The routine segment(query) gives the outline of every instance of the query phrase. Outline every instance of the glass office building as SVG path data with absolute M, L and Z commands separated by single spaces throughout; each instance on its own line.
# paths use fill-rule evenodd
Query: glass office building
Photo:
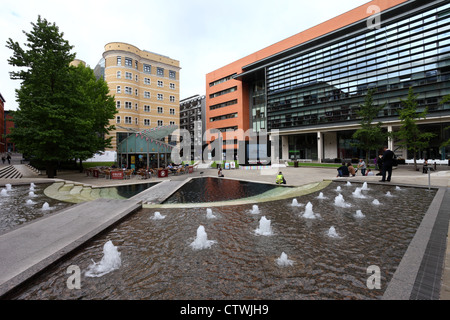
M 418 97 L 419 112 L 428 107 L 429 113 L 426 120 L 420 122 L 422 130 L 436 132 L 436 138 L 431 141 L 428 149 L 419 156 L 435 159 L 446 159 L 450 157 L 450 150 L 439 145 L 449 137 L 446 127 L 450 126 L 450 103 L 442 103 L 443 97 L 450 94 L 450 3 L 446 1 L 407 1 L 370 18 L 362 20 L 245 66 L 235 78 L 249 85 L 250 91 L 250 127 L 256 131 L 260 129 L 279 130 L 284 147 L 280 152 L 280 158 L 321 160 L 339 158 L 346 159 L 364 156 L 363 152 L 352 146 L 352 135 L 358 127 L 359 118 L 357 112 L 369 89 L 374 89 L 374 103 L 385 106 L 378 116 L 377 121 L 382 121 L 390 132 L 399 128 L 398 111 L 402 99 L 406 98 L 411 86 Z M 396 150 L 398 154 L 406 158 L 411 157 L 406 150 Z M 390 146 L 396 149 L 395 142 Z

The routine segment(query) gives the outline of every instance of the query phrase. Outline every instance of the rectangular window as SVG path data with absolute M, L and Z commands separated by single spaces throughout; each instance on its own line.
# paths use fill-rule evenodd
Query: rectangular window
M 159 87 L 164 87 L 164 85 L 163 81 L 158 80 L 157 85 Z
M 131 72 L 126 72 L 125 74 L 125 78 L 129 80 L 132 80 L 133 78 L 133 76 Z
M 175 96 L 170 96 L 170 102 L 175 102 Z
M 125 87 L 125 94 L 132 94 L 132 88 L 130 87 Z
M 116 77 L 120 79 L 121 77 L 121 71 L 117 71 L 116 76 Z
M 117 65 L 120 66 L 121 66 L 121 56 L 118 56 L 117 59 Z
M 157 107 L 157 110 L 158 114 L 163 114 L 163 107 Z
M 120 101 L 116 101 L 116 108 L 118 108 L 118 110 L 121 106 L 121 102 Z
M 125 119 L 125 124 L 132 124 L 132 117 L 130 117 L 126 116 Z
M 144 73 L 146 73 L 150 74 L 151 72 L 151 65 L 145 64 L 144 63 L 143 68 Z
M 171 108 L 170 111 L 170 115 L 175 115 L 175 109 Z
M 237 86 L 221 91 L 211 94 L 210 93 L 210 98 L 214 98 L 225 94 L 233 92 L 237 90 Z
M 120 94 L 121 92 L 121 86 L 117 86 L 116 89 L 116 93 Z
M 121 123 L 121 118 L 122 117 L 118 116 L 116 118 L 116 123 L 119 124 Z
M 126 103 L 125 101 L 125 109 L 132 109 L 132 103 L 127 101 Z
M 169 71 L 169 78 L 172 79 L 176 79 L 176 72 L 174 71 Z
M 159 67 L 157 67 L 157 75 L 160 76 L 164 76 L 164 69 Z
M 162 120 L 158 120 L 157 122 L 159 127 L 164 125 Z
M 144 84 L 146 85 L 150 85 L 151 83 L 151 82 L 150 78 L 144 78 Z
M 163 94 L 157 94 L 157 99 L 159 100 L 163 100 L 164 98 Z
M 139 118 L 135 118 L 135 125 L 138 125 L 139 124 L 138 119 Z
M 175 125 L 175 121 L 170 121 L 170 125 Z
M 151 96 L 150 92 L 146 91 L 144 93 L 144 98 L 150 98 Z
M 144 125 L 146 126 L 150 126 L 150 119 L 144 119 Z
M 133 67 L 132 66 L 132 62 L 134 61 L 130 58 L 125 58 L 125 66 Z
M 144 105 L 144 112 L 150 112 L 150 110 L 151 110 L 149 105 Z
M 223 78 L 222 78 L 210 83 L 209 86 L 212 87 L 219 84 L 223 83 L 232 79 L 234 75 L 236 75 L 236 73 Z
M 170 89 L 173 89 L 173 91 L 176 87 L 174 83 L 170 83 Z

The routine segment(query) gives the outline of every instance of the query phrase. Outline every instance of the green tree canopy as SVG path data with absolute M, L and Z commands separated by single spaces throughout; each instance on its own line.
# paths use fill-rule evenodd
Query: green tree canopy
M 407 98 L 405 99 L 401 99 L 401 106 L 398 111 L 401 122 L 401 127 L 395 134 L 399 141 L 399 145 L 413 152 L 414 156 L 414 167 L 417 171 L 417 164 L 416 160 L 418 151 L 428 146 L 429 140 L 435 136 L 435 133 L 421 132 L 417 124 L 417 120 L 421 119 L 425 119 L 428 112 L 428 108 L 427 106 L 423 112 L 418 111 L 417 95 L 415 95 L 412 87 L 410 87 Z
M 373 90 L 369 90 L 365 98 L 365 102 L 360 107 L 358 114 L 361 119 L 360 123 L 361 127 L 353 134 L 352 138 L 356 140 L 352 145 L 358 147 L 366 152 L 366 163 L 370 163 L 368 159 L 371 150 L 378 150 L 384 144 L 387 139 L 388 135 L 382 128 L 382 122 L 373 123 L 379 113 L 386 105 L 374 105 L 373 100 Z
M 112 97 L 108 95 L 108 87 L 103 80 L 96 80 L 91 69 L 84 66 L 69 66 L 76 56 L 71 51 L 73 47 L 63 38 L 64 34 L 60 32 L 58 27 L 39 16 L 37 22 L 32 24 L 32 32 L 24 32 L 27 38 L 24 49 L 10 38 L 7 42 L 7 47 L 13 50 L 13 56 L 8 60 L 9 64 L 20 69 L 10 73 L 11 79 L 22 80 L 21 87 L 16 91 L 19 108 L 13 114 L 16 128 L 10 133 L 10 138 L 21 152 L 46 163 L 49 177 L 53 177 L 55 164 L 59 161 L 63 161 L 75 158 L 85 159 L 102 150 L 109 144 L 108 140 L 102 142 L 103 136 L 110 129 L 108 120 L 113 118 L 116 111 Z

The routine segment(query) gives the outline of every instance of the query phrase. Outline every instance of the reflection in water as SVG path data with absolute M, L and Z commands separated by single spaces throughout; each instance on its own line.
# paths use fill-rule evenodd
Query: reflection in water
M 34 185 L 12 185 L 6 195 L 0 196 L 0 233 L 6 232 L 26 222 L 28 222 L 50 213 L 56 212 L 72 205 L 71 203 L 65 203 L 47 197 L 43 192 L 50 184 L 38 184 Z
M 130 198 L 138 194 L 143 191 L 156 185 L 159 182 L 154 182 L 152 183 L 135 184 L 125 185 L 121 185 L 114 187 L 116 188 L 119 195 L 125 198 Z
M 207 177 L 208 178 L 193 179 L 187 183 L 166 200 L 164 203 L 196 203 L 215 202 L 231 200 L 244 198 L 258 195 L 264 192 L 278 188 L 282 188 L 277 186 L 268 184 L 247 182 L 228 179 L 224 179 Z
M 261 216 L 250 214 L 251 205 L 216 207 L 214 211 L 218 219 L 207 219 L 204 208 L 158 209 L 167 218 L 157 221 L 149 218 L 155 210 L 144 209 L 128 218 L 114 229 L 100 236 L 28 284 L 24 290 L 12 298 L 23 299 L 180 299 L 186 300 L 205 299 L 377 299 L 381 297 L 415 233 L 436 192 L 415 188 L 402 188 L 401 193 L 391 186 L 375 185 L 363 193 L 367 198 L 355 198 L 351 196 L 353 188 L 342 188 L 342 194 L 351 207 L 345 208 L 334 205 L 335 188 L 340 183 L 333 183 L 322 191 L 329 200 L 317 200 L 318 192 L 297 198 L 301 203 L 313 203 L 318 219 L 307 219 L 301 216 L 304 208 L 292 206 L 292 199 L 259 203 L 259 210 L 271 223 L 273 235 L 269 237 L 256 235 L 254 231 L 259 225 Z M 66 269 L 75 264 L 85 271 L 92 262 L 102 259 L 102 248 L 107 241 L 112 241 L 121 251 L 122 264 L 120 268 L 100 278 L 81 277 L 81 290 L 69 290 L 66 284 L 67 278 Z M 192 250 L 190 244 L 194 241 L 199 226 L 204 226 L 210 238 L 218 241 L 207 250 Z M 367 268 L 372 265 L 382 266 L 382 290 L 369 290 L 366 285 L 368 276 Z M 396 197 L 385 197 L 379 206 L 372 205 L 373 199 L 389 190 Z M 280 253 L 285 253 L 294 263 L 288 267 L 278 265 Z M 338 231 L 338 239 L 327 236 L 331 227 Z M 355 217 L 355 210 L 364 210 L 364 218 Z

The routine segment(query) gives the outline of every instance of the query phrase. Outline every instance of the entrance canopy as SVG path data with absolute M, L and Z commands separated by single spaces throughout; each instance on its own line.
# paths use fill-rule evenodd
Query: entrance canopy
M 174 147 L 174 146 L 165 143 L 160 140 L 168 136 L 174 132 L 179 127 L 175 125 L 171 125 L 169 126 L 165 126 L 149 129 L 144 130 L 139 132 L 132 133 L 118 145 L 118 154 L 135 153 L 142 153 L 146 154 L 151 153 L 171 153 Z

